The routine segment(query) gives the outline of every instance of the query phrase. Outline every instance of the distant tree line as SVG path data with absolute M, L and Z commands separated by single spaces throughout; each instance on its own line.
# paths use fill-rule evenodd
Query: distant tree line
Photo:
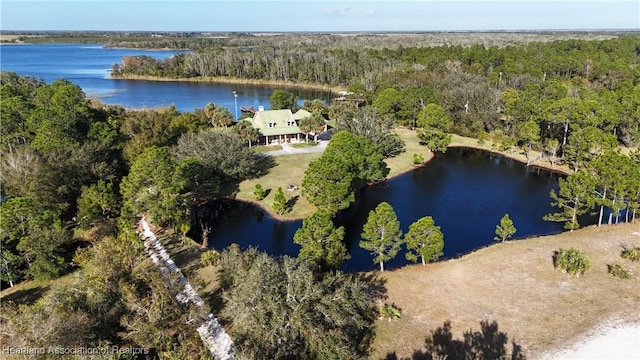
M 439 105 L 452 121 L 449 132 L 482 138 L 491 135 L 507 148 L 525 144 L 539 150 L 546 145 L 553 149 L 551 140 L 555 139 L 561 142 L 560 153 L 564 154 L 568 136 L 577 128 L 591 126 L 616 137 L 619 143 L 629 146 L 639 141 L 640 75 L 637 64 L 640 59 L 640 38 L 634 35 L 604 40 L 564 40 L 486 47 L 478 44 L 471 46 L 406 47 L 402 46 L 388 47 L 365 46 L 372 38 L 355 38 L 345 42 L 310 41 L 314 46 L 298 43 L 288 45 L 271 36 L 272 43 L 262 39 L 259 46 L 251 47 L 217 46 L 158 60 L 144 56 L 124 58 L 122 63 L 114 65 L 113 76 L 136 75 L 181 78 L 226 76 L 240 78 L 326 84 L 347 87 L 351 93 L 349 97 L 362 104 L 375 106 L 381 116 L 389 116 L 398 124 L 416 127 L 419 112 L 431 103 Z M 427 131 L 424 136 L 434 135 Z
M 164 60 L 144 61 L 139 64 L 125 62 L 116 68 L 118 74 L 135 74 L 178 77 L 211 76 L 230 76 L 250 79 L 287 80 L 298 82 L 313 82 L 344 86 L 359 83 L 367 85 L 371 89 L 380 84 L 384 74 L 399 72 L 418 75 L 436 75 L 455 70 L 484 77 L 497 86 L 499 81 L 506 85 L 516 82 L 523 75 L 551 80 L 581 77 L 604 84 L 614 83 L 630 71 L 627 66 L 638 60 L 638 37 L 632 35 L 603 40 L 558 40 L 550 42 L 513 43 L 506 46 L 487 46 L 480 44 L 468 46 L 433 46 L 419 37 L 415 39 L 378 36 L 339 37 L 327 35 L 318 35 L 313 37 L 304 37 L 294 41 L 286 37 L 237 37 L 230 39 L 217 39 L 218 45 L 199 48 L 195 53 L 177 55 Z

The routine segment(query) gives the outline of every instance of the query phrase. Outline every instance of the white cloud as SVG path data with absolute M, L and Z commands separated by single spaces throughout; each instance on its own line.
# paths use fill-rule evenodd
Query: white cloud
M 347 6 L 343 6 L 345 7 L 333 7 L 328 9 L 327 12 L 330 15 L 347 15 L 351 10 L 351 8 Z
M 375 16 L 377 13 L 378 12 L 374 9 L 367 9 L 369 10 L 364 10 L 362 13 L 362 15 L 366 17 Z

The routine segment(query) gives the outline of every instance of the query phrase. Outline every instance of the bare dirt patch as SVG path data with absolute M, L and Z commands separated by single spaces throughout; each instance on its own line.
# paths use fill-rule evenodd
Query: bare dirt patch
M 413 266 L 382 274 L 382 278 L 386 280 L 388 303 L 394 303 L 403 310 L 402 318 L 394 321 L 379 321 L 371 358 L 381 358 L 394 353 L 398 358 L 411 357 L 414 352 L 423 352 L 426 337 L 450 320 L 453 338 L 462 339 L 464 332 L 480 330 L 481 321 L 496 322 L 499 331 L 508 335 L 507 354 L 511 351 L 511 341 L 518 344 L 521 353 L 530 358 L 537 358 L 551 349 L 560 349 L 576 341 L 600 324 L 611 321 L 630 323 L 640 323 L 638 312 L 640 308 L 640 264 L 624 260 L 619 256 L 623 247 L 640 246 L 640 225 L 636 223 L 585 229 L 555 235 L 498 244 L 457 259 L 425 266 Z M 556 271 L 553 266 L 552 257 L 556 249 L 573 247 L 583 250 L 591 261 L 591 268 L 583 277 L 575 277 Z M 622 264 L 633 273 L 632 279 L 619 279 L 608 274 L 606 265 L 615 262 Z

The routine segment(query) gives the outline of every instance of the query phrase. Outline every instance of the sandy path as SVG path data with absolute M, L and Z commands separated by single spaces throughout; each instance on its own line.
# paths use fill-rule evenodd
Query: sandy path
M 610 325 L 605 324 L 597 329 L 580 341 L 573 345 L 567 348 L 557 352 L 548 354 L 544 359 L 613 359 L 640 359 L 640 324 L 632 324 Z

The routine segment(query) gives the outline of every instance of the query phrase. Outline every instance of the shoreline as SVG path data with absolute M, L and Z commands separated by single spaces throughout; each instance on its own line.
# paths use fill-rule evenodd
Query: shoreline
M 286 214 L 280 215 L 276 214 L 272 209 L 262 202 L 247 198 L 235 196 L 236 197 L 227 197 L 227 199 L 248 203 L 258 207 L 262 210 L 269 216 L 275 220 L 282 222 L 291 222 L 305 219 L 307 217 L 301 216 L 286 216 Z M 483 151 L 504 157 L 516 161 L 526 167 L 526 162 L 516 156 L 516 154 L 511 154 L 497 150 L 484 147 L 480 145 L 463 144 L 457 142 L 449 145 L 448 148 L 465 148 Z M 366 185 L 369 186 L 393 179 L 399 176 L 409 173 L 427 165 L 437 155 L 433 152 L 429 151 L 428 155 L 425 157 L 425 161 L 421 164 L 402 169 L 392 174 L 390 174 L 384 179 L 378 182 Z M 528 166 L 536 167 L 556 174 L 567 175 L 572 174 L 569 170 L 560 168 L 557 166 L 552 167 L 545 164 L 541 164 L 538 161 Z M 464 139 L 471 140 L 477 140 L 465 137 Z
M 490 140 L 486 140 L 484 144 L 477 144 L 478 140 L 479 139 L 452 134 L 452 141 L 448 148 L 457 147 L 463 147 L 490 152 L 490 153 L 503 156 L 503 157 L 514 160 L 522 164 L 526 167 L 527 162 L 526 155 L 519 153 L 520 149 L 515 149 L 511 152 L 498 150 L 494 148 L 495 143 Z M 536 167 L 558 174 L 566 175 L 567 176 L 573 174 L 570 168 L 563 166 L 558 166 L 557 163 L 553 166 L 544 158 L 536 161 L 529 165 Z M 536 151 L 531 152 L 534 158 L 542 152 Z
M 270 86 L 274 87 L 279 86 L 287 88 L 292 88 L 327 91 L 335 95 L 344 90 L 343 87 L 327 85 L 307 83 L 299 83 L 291 81 L 279 80 L 250 79 L 220 76 L 218 77 L 204 77 L 182 78 L 162 77 L 158 76 L 136 75 L 129 74 L 127 75 L 115 75 L 111 74 L 109 78 L 116 80 L 154 81 L 159 82 L 181 82 L 204 83 L 239 84 L 253 85 Z
M 476 146 L 463 144 L 455 144 L 448 147 L 455 148 L 465 148 L 485 151 L 493 154 L 502 156 L 509 159 L 513 160 L 527 167 L 526 162 L 521 159 L 514 154 L 510 154 L 499 150 L 486 148 L 479 145 Z M 530 164 L 528 167 L 534 167 L 538 168 L 554 173 L 568 176 L 572 174 L 570 170 L 556 166 L 551 167 L 550 165 L 540 163 L 540 160 Z

